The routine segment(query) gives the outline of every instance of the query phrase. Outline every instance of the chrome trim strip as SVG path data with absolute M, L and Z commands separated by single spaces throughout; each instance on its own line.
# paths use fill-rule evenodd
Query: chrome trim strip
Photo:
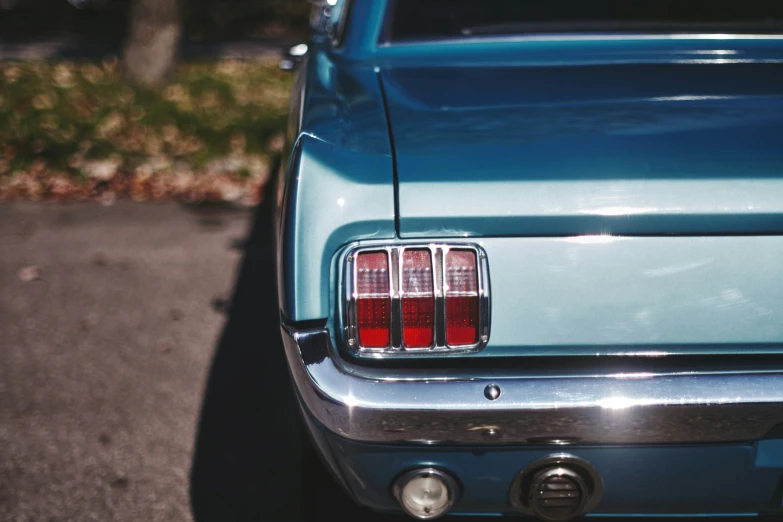
M 759 440 L 774 426 L 783 423 L 783 370 L 777 373 L 713 374 L 647 374 L 637 379 L 628 379 L 620 375 L 532 378 L 508 376 L 491 380 L 450 378 L 447 371 L 403 379 L 367 378 L 347 371 L 337 359 L 328 330 L 292 331 L 284 325 L 281 329 L 289 365 L 297 388 L 307 409 L 329 430 L 351 440 L 375 443 L 454 444 L 484 445 L 489 444 L 540 445 L 542 440 L 564 440 L 581 444 L 625 444 L 737 442 Z M 484 396 L 484 387 L 494 382 L 503 392 L 494 402 Z
M 523 483 L 531 479 L 535 473 L 544 468 L 564 466 L 582 473 L 588 479 L 589 497 L 583 508 L 583 513 L 590 513 L 596 509 L 603 497 L 604 491 L 604 483 L 602 477 L 591 463 L 581 458 L 565 453 L 558 453 L 541 458 L 529 464 L 521 471 L 512 484 L 509 500 L 516 509 L 528 516 L 535 516 L 533 510 L 521 499 L 524 492 Z
M 434 321 L 435 331 L 435 342 L 437 346 L 446 346 L 445 331 L 445 303 L 444 284 L 442 271 L 437 269 L 443 264 L 444 260 L 443 251 L 435 248 L 433 256 L 433 272 L 434 282 L 435 304 L 435 317 Z
M 617 35 L 598 33 L 588 33 L 572 34 L 562 33 L 539 35 L 522 35 L 466 37 L 462 38 L 445 38 L 437 41 L 438 45 L 463 46 L 474 45 L 478 42 L 488 44 L 538 42 L 587 42 L 620 41 L 626 42 L 641 41 L 724 41 L 729 42 L 747 40 L 783 40 L 783 35 L 776 33 L 703 33 L 696 32 L 681 34 L 677 33 L 649 34 L 621 34 Z M 417 40 L 408 42 L 383 43 L 378 46 L 380 56 L 398 48 L 415 48 L 427 46 L 434 46 L 432 42 L 424 40 Z
M 404 243 L 397 245 L 390 245 L 386 243 L 362 245 L 349 249 L 344 258 L 342 274 L 343 287 L 342 300 L 343 311 L 342 324 L 346 344 L 358 357 L 378 359 L 404 355 L 409 356 L 445 353 L 475 353 L 484 349 L 489 342 L 491 317 L 489 267 L 486 253 L 480 246 L 470 243 L 449 242 L 445 243 Z M 356 287 L 357 275 L 356 257 L 359 253 L 386 251 L 388 256 L 391 305 L 391 346 L 384 348 L 366 348 L 361 346 L 358 338 L 356 309 L 357 291 Z M 405 348 L 402 333 L 402 296 L 403 254 L 404 250 L 429 250 L 431 254 L 433 275 L 433 288 L 435 297 L 434 344 L 428 348 Z M 475 253 L 477 262 L 477 278 L 479 301 L 479 333 L 477 342 L 470 345 L 451 346 L 446 343 L 446 316 L 445 287 L 447 279 L 446 268 L 446 258 L 449 250 L 470 250 Z
M 402 268 L 402 257 L 399 249 L 387 248 L 390 262 L 390 270 L 389 274 L 391 289 L 391 320 L 390 333 L 391 351 L 397 350 L 402 344 L 402 324 L 403 320 L 402 313 L 402 302 L 401 298 L 402 292 L 401 272 Z M 361 352 L 363 348 L 358 345 Z
M 461 497 L 462 493 L 461 487 L 455 478 L 449 473 L 441 469 L 430 467 L 423 467 L 410 470 L 397 477 L 392 484 L 392 493 L 395 498 L 407 515 L 413 518 L 421 520 L 433 520 L 447 515 Z M 448 494 L 448 506 L 442 513 L 432 516 L 426 516 L 422 517 L 408 511 L 405 507 L 402 497 L 402 493 L 403 489 L 412 479 L 421 476 L 436 476 L 444 482 L 447 488 Z

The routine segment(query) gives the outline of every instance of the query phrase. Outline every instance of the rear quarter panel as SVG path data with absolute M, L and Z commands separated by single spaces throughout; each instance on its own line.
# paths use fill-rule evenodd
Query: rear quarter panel
M 278 255 L 278 281 L 281 312 L 291 322 L 325 319 L 329 316 L 330 263 L 340 246 L 352 241 L 367 239 L 390 239 L 395 237 L 394 218 L 394 189 L 392 156 L 382 96 L 376 73 L 372 66 L 353 64 L 322 45 L 315 45 L 304 67 L 292 109 L 296 137 L 282 182 Z

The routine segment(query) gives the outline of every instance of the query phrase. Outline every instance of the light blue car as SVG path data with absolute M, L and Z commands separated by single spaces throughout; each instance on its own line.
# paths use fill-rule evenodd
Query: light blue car
M 310 47 L 297 46 L 289 66 L 297 62 L 284 168 L 278 180 L 278 287 L 283 339 L 291 375 L 315 446 L 347 492 L 362 506 L 425 520 L 447 515 L 529 515 L 560 522 L 584 515 L 781 515 L 783 498 L 783 1 L 718 2 L 699 0 L 330 0 L 317 7 Z

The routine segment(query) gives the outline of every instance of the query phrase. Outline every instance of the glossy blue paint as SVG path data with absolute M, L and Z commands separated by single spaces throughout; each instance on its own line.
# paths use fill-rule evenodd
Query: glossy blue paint
M 476 241 L 487 251 L 491 284 L 491 331 L 488 346 L 478 354 L 459 357 L 648 355 L 652 356 L 727 353 L 783 353 L 783 240 L 783 236 L 673 237 L 633 237 L 585 236 L 566 238 L 484 238 Z M 335 302 L 339 288 L 336 283 L 332 289 Z
M 551 60 L 558 54 L 571 63 L 546 66 L 526 58 L 525 46 L 542 46 L 541 42 L 518 41 L 499 65 L 497 56 L 479 53 L 462 44 L 453 46 L 467 51 L 458 61 L 446 45 L 438 65 L 397 63 L 388 57 L 382 71 L 396 152 L 399 183 L 400 232 L 402 237 L 591 235 L 783 233 L 783 62 L 783 39 L 724 42 L 724 50 L 689 48 L 678 53 L 673 41 L 662 39 L 665 49 L 653 48 L 654 41 L 644 41 L 647 53 L 629 51 L 617 41 L 596 42 L 573 39 L 541 52 Z M 705 56 L 701 59 L 686 59 L 682 56 Z
M 285 289 L 282 310 L 292 320 L 324 319 L 334 312 L 325 293 L 331 277 L 328 259 L 341 244 L 365 237 L 394 238 L 394 199 L 392 151 L 376 69 L 379 65 L 390 111 L 399 180 L 399 232 L 403 238 L 673 234 L 783 234 L 783 86 L 783 39 L 773 37 L 521 38 L 376 47 L 371 32 L 380 30 L 381 4 L 358 1 L 344 46 L 336 50 L 323 43 L 314 46 L 307 68 L 300 133 L 341 150 L 309 163 L 288 176 L 289 187 L 308 177 L 311 189 L 287 191 L 303 219 L 285 241 L 288 251 L 281 269 Z M 372 184 L 375 191 L 362 192 L 367 216 L 312 211 L 342 197 L 330 183 L 341 178 Z M 307 172 L 308 166 L 325 163 L 333 176 Z M 345 230 L 331 235 L 329 226 L 346 226 Z M 373 223 L 368 228 L 353 227 L 354 221 Z M 295 213 L 287 212 L 287 224 L 295 223 Z
M 279 277 L 281 312 L 290 321 L 325 320 L 338 346 L 341 341 L 338 309 L 340 256 L 349 245 L 374 241 L 465 240 L 480 243 L 488 254 L 492 283 L 492 329 L 487 349 L 473 357 L 783 353 L 783 135 L 783 38 L 771 36 L 693 35 L 679 36 L 544 36 L 378 46 L 386 0 L 355 0 L 348 32 L 339 49 L 323 38 L 313 41 L 293 101 L 289 140 L 293 154 L 281 186 Z M 743 443 L 657 446 L 573 446 L 564 449 L 595 464 L 605 479 L 606 493 L 598 515 L 747 515 L 780 507 L 779 490 L 783 476 L 783 445 L 779 439 Z M 319 450 L 356 500 L 381 511 L 397 511 L 388 486 L 400 472 L 418 466 L 441 466 L 454 472 L 465 486 L 457 511 L 462 514 L 502 514 L 510 511 L 509 485 L 527 463 L 565 448 L 484 446 L 476 447 L 370 445 L 346 441 L 309 420 Z M 359 399 L 383 412 L 386 380 L 405 371 L 371 367 L 376 393 Z M 510 375 L 496 368 L 489 370 L 442 370 L 468 382 L 484 372 L 498 380 Z M 624 416 L 626 427 L 644 412 L 620 401 L 607 415 Z M 540 408 L 558 408 L 558 389 L 548 389 Z M 623 387 L 640 389 L 621 376 Z M 736 390 L 725 389 L 727 402 Z
M 389 484 L 403 471 L 417 467 L 434 466 L 451 471 L 462 482 L 463 496 L 454 509 L 455 514 L 500 514 L 513 512 L 509 500 L 510 487 L 514 479 L 527 465 L 540 458 L 556 453 L 565 452 L 587 460 L 601 473 L 604 481 L 604 498 L 595 511 L 596 516 L 626 514 L 645 515 L 754 514 L 776 507 L 773 502 L 783 474 L 781 467 L 756 467 L 754 444 L 682 446 L 533 447 L 525 448 L 499 446 L 478 448 L 416 447 L 368 445 L 349 442 L 333 435 L 326 434 L 352 495 L 360 502 L 378 511 L 390 511 L 396 509 L 396 503 L 389 492 Z
M 760 515 L 757 513 L 719 513 L 715 514 L 711 513 L 685 514 L 668 514 L 664 515 L 650 514 L 626 513 L 609 514 L 603 513 L 605 514 L 587 514 L 586 517 L 591 518 L 639 518 L 643 519 L 648 518 L 656 518 L 660 517 L 667 518 L 718 518 L 720 519 L 727 518 L 731 519 L 739 517 L 748 518 L 755 518 Z
M 757 443 L 756 463 L 756 467 L 761 468 L 783 468 L 783 440 L 779 439 L 775 439 L 773 440 L 764 440 Z
M 409 43 L 378 46 L 373 52 L 373 59 L 380 67 L 435 67 L 460 65 L 471 66 L 565 66 L 610 65 L 660 63 L 722 64 L 741 63 L 777 63 L 781 62 L 780 47 L 783 35 L 694 34 L 670 35 L 555 34 L 509 37 L 496 37 Z
M 381 33 L 387 4 L 387 0 L 351 0 L 353 12 L 349 21 L 350 26 L 347 32 L 344 45 L 336 51 L 353 60 L 370 62 L 377 49 L 378 37 Z
M 281 210 L 281 241 L 279 271 L 281 310 L 290 320 L 299 321 L 326 318 L 330 310 L 329 295 L 330 265 L 335 252 L 345 243 L 361 239 L 390 239 L 395 236 L 394 215 L 393 166 L 386 120 L 377 77 L 372 67 L 340 63 L 341 58 L 332 56 L 321 47 L 315 47 L 307 64 L 306 77 L 302 99 L 301 122 L 296 149 L 285 178 L 284 204 Z

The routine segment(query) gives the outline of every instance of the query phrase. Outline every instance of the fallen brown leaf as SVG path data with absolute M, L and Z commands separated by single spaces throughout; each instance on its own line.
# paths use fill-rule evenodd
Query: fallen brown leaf
M 23 282 L 30 282 L 35 281 L 40 279 L 42 275 L 42 272 L 40 268 L 36 266 L 28 266 L 19 270 L 18 274 L 18 278 Z

